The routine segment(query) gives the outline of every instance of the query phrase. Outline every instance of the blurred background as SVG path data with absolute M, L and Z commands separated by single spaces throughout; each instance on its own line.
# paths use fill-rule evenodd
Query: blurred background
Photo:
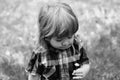
M 73 9 L 78 18 L 79 22 L 79 30 L 76 34 L 80 34 L 81 39 L 84 43 L 87 49 L 88 57 L 90 58 L 91 64 L 91 69 L 87 76 L 83 79 L 81 80 L 120 80 L 120 0 L 0 0 L 0 80 L 27 80 L 27 75 L 24 70 L 30 57 L 31 53 L 35 46 L 37 39 L 38 32 L 37 27 L 37 18 L 40 7 L 42 3 L 42 2 L 46 2 L 57 1 L 68 3 Z

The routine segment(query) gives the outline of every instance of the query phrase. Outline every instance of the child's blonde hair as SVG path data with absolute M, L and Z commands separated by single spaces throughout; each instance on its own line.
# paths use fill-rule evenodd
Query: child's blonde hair
M 54 3 L 46 4 L 43 6 L 42 7 L 40 10 L 38 21 L 40 22 L 38 22 L 39 24 L 39 41 L 46 39 L 44 38 L 48 38 L 55 37 L 60 38 L 72 36 L 78 29 L 78 20 L 73 12 L 71 8 L 68 4 L 64 3 L 56 2 L 58 3 Z

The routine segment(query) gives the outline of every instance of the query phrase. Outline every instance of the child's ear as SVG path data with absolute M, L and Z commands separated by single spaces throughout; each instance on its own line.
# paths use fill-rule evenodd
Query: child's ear
M 84 47 L 86 50 L 87 48 L 87 44 L 84 39 L 81 38 L 79 34 L 78 33 L 75 37 L 76 40 L 79 44 L 79 46 Z
M 79 50 L 83 45 L 83 43 L 80 37 L 80 35 L 75 35 L 75 39 L 76 43 L 79 47 Z
M 75 35 L 75 39 L 78 43 L 82 43 L 82 41 L 80 37 L 80 35 Z

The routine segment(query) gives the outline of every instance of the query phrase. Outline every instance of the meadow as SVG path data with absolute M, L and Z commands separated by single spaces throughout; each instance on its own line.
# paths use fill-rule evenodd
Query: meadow
M 84 46 L 85 46 L 87 50 L 87 54 L 90 59 L 91 64 L 91 68 L 90 71 L 87 76 L 83 79 L 81 80 L 120 80 L 120 1 L 118 0 L 0 0 L 0 80 L 27 80 L 27 75 L 25 71 L 25 68 L 30 57 L 31 53 L 35 46 L 38 38 L 37 37 L 38 33 L 37 22 L 37 18 L 40 7 L 41 5 L 42 7 L 42 2 L 54 1 L 58 1 L 67 3 L 71 6 L 79 20 L 79 31 L 76 33 L 79 34 Z

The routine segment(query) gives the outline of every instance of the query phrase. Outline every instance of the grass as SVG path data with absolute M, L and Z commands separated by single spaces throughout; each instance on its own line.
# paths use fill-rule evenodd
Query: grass
M 118 0 L 107 0 L 102 1 L 92 0 L 69 0 L 71 1 L 63 0 L 65 1 L 60 0 L 60 1 L 69 3 L 73 9 L 79 20 L 79 31 L 76 33 L 81 35 L 81 38 L 84 44 L 87 48 L 88 56 L 90 58 L 91 64 L 91 69 L 87 76 L 82 80 L 120 80 L 120 52 L 120 26 L 119 28 L 120 22 L 120 18 L 119 14 L 120 14 L 119 8 L 120 8 Z M 0 8 L 0 38 L 0 68 L 0 80 L 27 80 L 27 75 L 24 70 L 26 66 L 30 56 L 30 54 L 36 43 L 37 39 L 36 34 L 37 36 L 37 24 L 36 22 L 37 18 L 37 14 L 39 10 L 39 7 L 38 7 L 41 3 L 41 1 L 29 1 L 31 0 L 22 1 L 14 0 L 10 2 L 7 0 L 5 1 L 1 1 L 2 4 Z

